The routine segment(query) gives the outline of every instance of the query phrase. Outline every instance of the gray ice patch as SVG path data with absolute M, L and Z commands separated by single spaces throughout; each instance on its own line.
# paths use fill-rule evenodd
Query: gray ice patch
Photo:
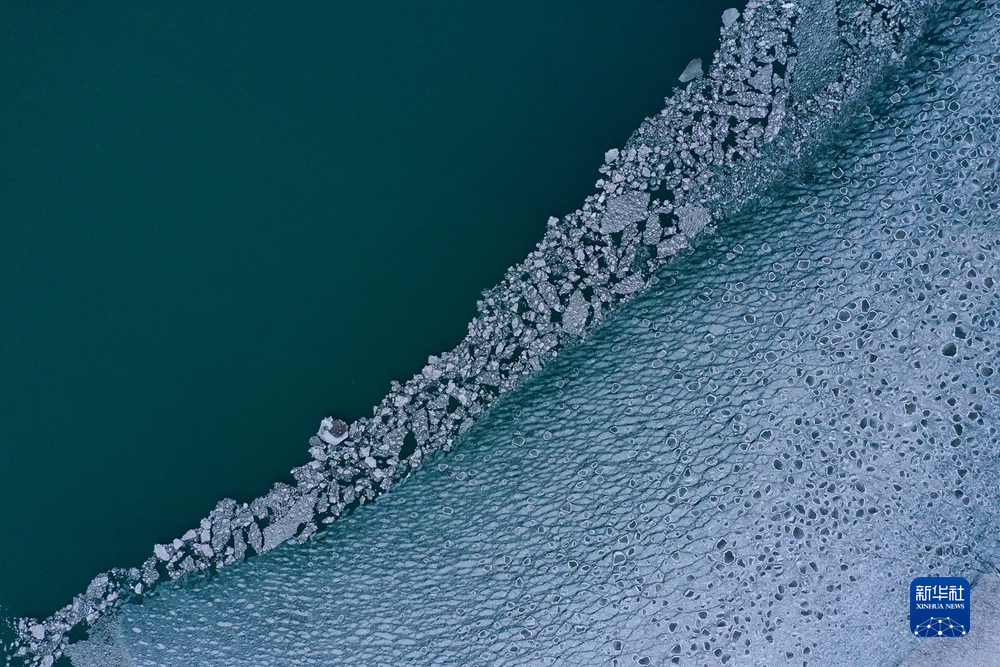
M 695 58 L 689 62 L 679 77 L 679 82 L 686 83 L 697 78 L 703 76 L 704 72 L 702 68 L 702 60 L 699 58 Z

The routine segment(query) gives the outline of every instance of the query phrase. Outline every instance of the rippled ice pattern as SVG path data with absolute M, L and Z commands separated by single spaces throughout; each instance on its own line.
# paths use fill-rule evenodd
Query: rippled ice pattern
M 208 577 L 189 577 L 99 623 L 90 640 L 69 647 L 74 665 L 167 665 L 897 665 L 921 641 L 907 634 L 909 579 L 929 573 L 977 578 L 996 569 L 1000 470 L 997 461 L 1000 406 L 1000 240 L 997 156 L 1000 11 L 984 4 L 949 3 L 903 71 L 892 77 L 799 174 L 788 176 L 747 212 L 720 225 L 720 232 L 660 272 L 658 284 L 492 409 L 453 453 L 430 460 L 410 481 L 301 546 L 286 546 Z

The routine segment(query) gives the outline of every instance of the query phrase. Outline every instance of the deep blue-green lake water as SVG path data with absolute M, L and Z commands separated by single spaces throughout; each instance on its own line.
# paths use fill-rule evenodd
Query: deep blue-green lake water
M 567 214 L 592 191 L 605 150 L 622 145 L 644 116 L 657 112 L 690 58 L 709 57 L 717 45 L 720 13 L 733 2 L 596 2 L 308 2 L 32 3 L 0 2 L 0 549 L 0 604 L 15 615 L 46 615 L 69 601 L 100 570 L 140 564 L 155 544 L 191 528 L 224 495 L 249 501 L 306 458 L 306 441 L 327 413 L 351 420 L 368 413 L 395 379 L 404 380 L 462 338 L 480 292 L 493 284 L 541 238 L 547 216 Z

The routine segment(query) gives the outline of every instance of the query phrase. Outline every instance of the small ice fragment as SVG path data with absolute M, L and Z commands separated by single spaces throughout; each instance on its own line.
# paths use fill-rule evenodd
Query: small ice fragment
M 162 561 L 169 561 L 171 556 L 171 555 L 166 546 L 161 544 L 156 544 L 154 547 L 154 553 L 157 558 Z
M 348 434 L 348 427 L 346 423 L 341 420 L 335 420 L 331 417 L 326 417 L 321 423 L 317 436 L 329 445 L 338 445 L 346 439 Z
M 686 83 L 696 78 L 703 76 L 704 72 L 702 68 L 702 60 L 699 58 L 695 58 L 689 62 L 682 73 L 679 78 L 680 82 Z
M 737 9 L 733 8 L 729 8 L 723 12 L 722 17 L 723 26 L 728 27 L 734 23 L 739 17 L 740 13 Z
M 36 624 L 31 626 L 30 630 L 31 636 L 37 640 L 42 640 L 45 635 L 45 629 L 44 625 L 40 624 Z
M 618 158 L 619 154 L 619 150 L 616 148 L 612 148 L 605 153 L 605 163 L 610 163 L 614 162 Z

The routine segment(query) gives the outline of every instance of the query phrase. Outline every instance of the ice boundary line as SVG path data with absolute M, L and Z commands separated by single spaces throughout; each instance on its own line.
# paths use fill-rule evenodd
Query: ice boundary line
M 95 577 L 83 594 L 45 620 L 16 619 L 14 644 L 3 648 L 14 664 L 49 667 L 65 652 L 71 630 L 90 627 L 102 616 L 189 572 L 216 570 L 289 541 L 304 542 L 323 525 L 383 493 L 418 467 L 425 456 L 450 449 L 483 412 L 530 373 L 541 369 L 563 346 L 583 336 L 610 313 L 653 282 L 655 271 L 721 218 L 741 208 L 799 158 L 837 116 L 879 78 L 886 67 L 903 60 L 909 42 L 918 36 L 928 10 L 942 0 L 843 0 L 833 9 L 819 0 L 750 0 L 742 13 L 734 9 L 724 12 L 720 45 L 708 73 L 675 90 L 660 114 L 646 119 L 623 148 L 607 151 L 596 193 L 587 198 L 582 208 L 562 218 L 550 218 L 543 238 L 523 262 L 509 269 L 500 285 L 484 292 L 465 339 L 453 350 L 429 359 L 426 367 L 405 384 L 395 382 L 372 416 L 349 425 L 327 419 L 310 442 L 311 462 L 292 471 L 296 486 L 277 483 L 268 494 L 247 504 L 224 498 L 197 527 L 170 543 L 158 545 L 140 568 L 117 568 Z M 808 62 L 809 44 L 795 44 L 796 31 L 807 27 L 833 31 L 828 45 L 836 51 Z M 832 54 L 839 57 L 837 73 L 796 72 L 796 65 L 818 67 L 817 61 Z

